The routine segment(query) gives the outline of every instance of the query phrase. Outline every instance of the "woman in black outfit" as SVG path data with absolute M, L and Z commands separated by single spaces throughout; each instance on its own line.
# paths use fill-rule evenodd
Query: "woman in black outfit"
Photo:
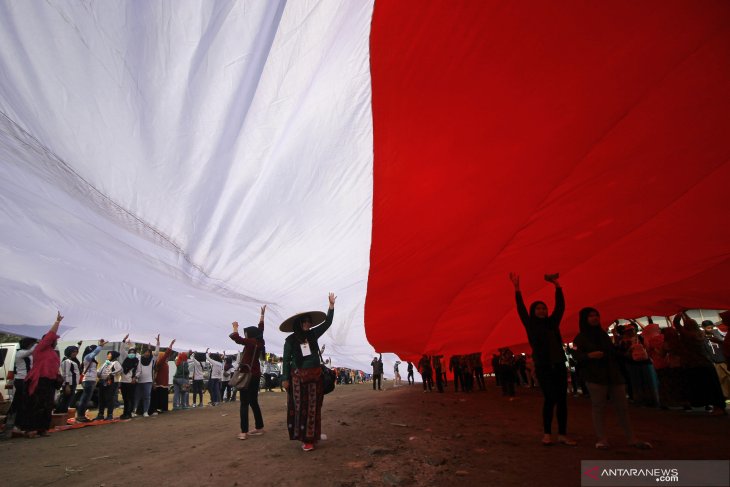
M 653 447 L 650 443 L 638 440 L 634 435 L 628 415 L 628 403 L 626 397 L 626 387 L 620 369 L 620 363 L 625 359 L 601 325 L 599 312 L 594 308 L 586 307 L 579 312 L 579 325 L 580 333 L 573 339 L 576 350 L 575 354 L 589 390 L 592 404 L 592 417 L 597 438 L 596 449 L 608 449 L 609 445 L 604 425 L 606 403 L 610 400 L 613 404 L 616 414 L 630 445 L 640 449 L 649 449 Z
M 511 272 L 510 277 L 515 289 L 518 314 L 527 332 L 529 342 L 532 348 L 532 354 L 540 387 L 544 395 L 543 412 L 544 435 L 542 441 L 543 445 L 553 445 L 552 430 L 553 411 L 557 409 L 558 435 L 558 443 L 573 446 L 577 443 L 567 437 L 567 379 L 566 358 L 562 344 L 563 343 L 559 327 L 565 308 L 564 296 L 556 275 L 546 276 L 546 280 L 555 286 L 555 308 L 552 314 L 548 314 L 548 307 L 543 301 L 532 302 L 528 313 L 521 293 L 519 275 Z

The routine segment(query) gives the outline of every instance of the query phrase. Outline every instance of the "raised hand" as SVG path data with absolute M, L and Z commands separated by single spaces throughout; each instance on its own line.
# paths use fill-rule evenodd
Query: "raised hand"
M 337 296 L 336 298 L 335 294 L 330 292 L 328 296 L 329 304 L 329 306 L 332 310 L 334 307 L 335 303 Z
M 267 306 L 268 305 L 263 305 L 261 308 L 261 318 L 263 318 L 264 317 Z
M 172 349 L 173 346 L 176 341 L 176 339 L 173 339 L 170 344 L 168 348 L 171 349 Z
M 510 272 L 509 277 L 514 286 L 515 290 L 518 291 L 520 290 L 520 275 L 514 272 Z
M 60 323 L 64 318 L 65 317 L 60 314 L 60 311 L 57 311 L 56 323 Z
M 160 341 L 160 334 L 158 334 L 156 338 L 156 342 L 159 347 Z
M 129 338 L 129 334 L 125 335 L 125 336 L 122 341 L 124 343 L 126 343 Z
M 206 348 L 206 349 L 205 353 L 208 354 L 209 350 L 209 348 Z
M 107 341 L 102 338 L 103 339 L 100 339 L 98 343 L 100 347 L 102 347 L 107 343 L 108 343 Z
M 233 331 L 237 333 L 239 328 L 239 323 L 236 321 L 234 321 L 233 323 L 232 321 Z

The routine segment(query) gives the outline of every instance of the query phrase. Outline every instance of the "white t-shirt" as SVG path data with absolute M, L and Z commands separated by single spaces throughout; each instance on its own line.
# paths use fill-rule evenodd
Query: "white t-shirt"
M 30 349 L 26 350 L 17 350 L 15 357 L 15 379 L 25 379 L 29 370 L 29 369 L 26 365 L 26 358 L 32 368 L 32 354 L 36 346 L 37 345 L 33 345 Z
M 118 376 L 122 374 L 122 367 L 120 363 L 116 360 L 112 362 L 106 361 L 99 370 L 99 377 L 101 380 L 105 380 L 111 375 L 115 382 L 119 380 Z
M 206 354 L 207 361 L 211 366 L 210 379 L 222 379 L 223 373 L 223 363 L 212 359 L 209 354 Z
M 66 359 L 61 362 L 60 372 L 64 380 L 64 384 L 70 384 L 74 383 L 74 374 L 75 376 L 75 383 L 78 384 L 80 380 L 80 369 L 77 363 L 72 360 Z
M 138 383 L 149 383 L 153 382 L 153 373 L 155 362 L 154 356 L 150 361 L 148 365 L 143 365 L 141 358 L 137 368 L 137 375 Z

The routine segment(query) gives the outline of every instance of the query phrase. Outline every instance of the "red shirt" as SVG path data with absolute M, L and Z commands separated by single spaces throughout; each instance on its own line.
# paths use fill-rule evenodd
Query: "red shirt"
M 252 376 L 260 376 L 261 372 L 259 358 L 264 345 L 263 341 L 252 338 L 245 338 L 240 336 L 238 332 L 233 332 L 229 336 L 232 340 L 239 344 L 244 345 L 243 353 L 239 363 L 239 367 L 243 365 L 251 365 L 253 360 L 252 371 Z M 257 324 L 262 336 L 264 331 L 264 321 L 262 320 Z M 256 357 L 253 356 L 255 349 Z
M 60 337 L 57 334 L 49 331 L 40 341 L 36 347 L 32 355 L 33 359 L 32 366 L 26 377 L 29 395 L 33 394 L 40 378 L 56 379 L 59 374 L 60 360 L 60 356 L 53 347 L 53 343 Z
M 157 372 L 156 373 L 154 383 L 156 386 L 169 387 L 169 367 L 168 360 L 171 354 L 171 350 L 169 349 L 163 353 L 158 355 L 156 363 Z

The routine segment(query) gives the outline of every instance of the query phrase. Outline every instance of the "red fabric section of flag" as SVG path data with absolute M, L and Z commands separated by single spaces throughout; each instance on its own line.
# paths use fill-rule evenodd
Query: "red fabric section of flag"
M 730 3 L 723 1 L 518 2 L 401 0 L 376 2 L 371 37 L 374 138 L 374 192 L 371 261 L 365 316 L 367 336 L 376 349 L 413 357 L 425 352 L 460 353 L 526 343 L 526 336 L 516 316 L 509 271 L 520 271 L 526 300 L 543 299 L 552 307 L 552 288 L 542 280 L 543 273 L 560 271 L 568 306 L 563 325 L 563 337 L 571 340 L 577 328 L 577 311 L 583 306 L 596 306 L 607 324 L 613 318 L 672 313 L 681 307 L 726 308 L 730 306 L 730 206 L 727 189 L 730 174 Z

